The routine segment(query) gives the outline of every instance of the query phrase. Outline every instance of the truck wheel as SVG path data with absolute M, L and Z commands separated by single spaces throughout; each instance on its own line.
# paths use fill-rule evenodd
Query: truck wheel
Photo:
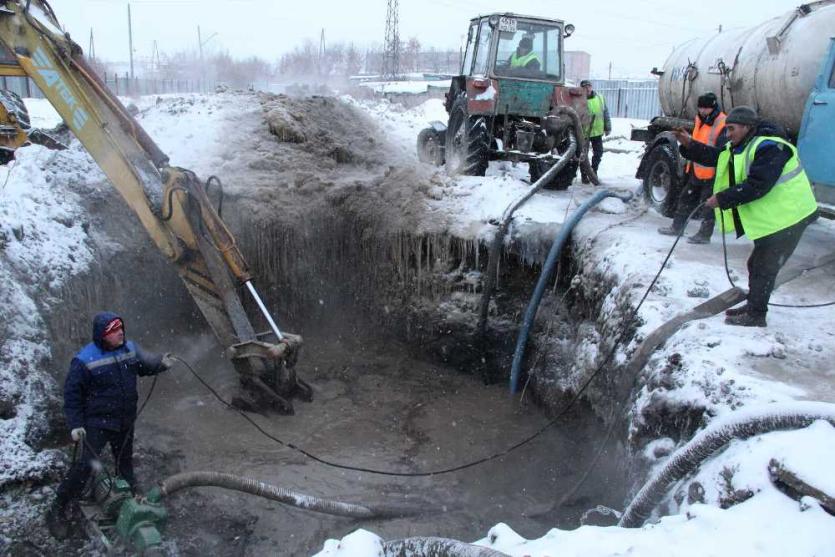
M 418 157 L 421 162 L 427 163 L 436 166 L 441 166 L 444 162 L 444 147 L 442 134 L 435 129 L 430 127 L 422 130 L 417 137 L 417 149 Z
M 461 95 L 454 100 L 450 113 L 445 145 L 446 170 L 451 175 L 460 174 L 478 176 L 484 176 L 488 165 L 490 137 L 486 118 L 482 116 L 469 116 L 467 112 L 467 100 L 465 95 Z
M 677 201 L 681 186 L 681 182 L 678 176 L 678 165 L 670 145 L 658 145 L 647 155 L 646 166 L 647 170 L 643 182 L 644 193 L 647 200 L 659 213 L 666 217 L 672 217 L 675 212 Z

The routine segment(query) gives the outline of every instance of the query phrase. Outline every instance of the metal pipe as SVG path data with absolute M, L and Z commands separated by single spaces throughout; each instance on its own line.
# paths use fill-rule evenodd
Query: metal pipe
M 517 389 L 526 342 L 549 278 L 564 245 L 574 228 L 588 211 L 607 197 L 617 197 L 625 201 L 632 197 L 630 193 L 618 193 L 607 190 L 602 190 L 597 192 L 588 200 L 582 204 L 562 226 L 550 250 L 542 269 L 539 279 L 527 308 L 520 330 L 513 358 L 510 379 L 510 393 L 515 393 Z
M 257 292 L 251 280 L 247 280 L 245 284 L 248 290 L 256 302 L 263 315 L 268 322 L 273 332 L 279 340 L 283 340 L 284 337 Z

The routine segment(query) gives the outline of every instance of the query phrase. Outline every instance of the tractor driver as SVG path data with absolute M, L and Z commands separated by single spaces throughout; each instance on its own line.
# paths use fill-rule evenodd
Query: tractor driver
M 509 60 L 510 68 L 514 70 L 540 71 L 541 67 L 541 61 L 537 53 L 533 52 L 533 38 L 526 34 L 519 42 L 516 50 L 511 56 Z

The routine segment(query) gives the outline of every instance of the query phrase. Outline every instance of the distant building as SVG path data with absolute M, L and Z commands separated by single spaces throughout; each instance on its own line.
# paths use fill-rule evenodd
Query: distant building
M 590 67 L 591 55 L 584 51 L 565 51 L 565 76 L 567 80 L 572 81 L 576 84 L 582 79 L 588 78 L 590 74 Z

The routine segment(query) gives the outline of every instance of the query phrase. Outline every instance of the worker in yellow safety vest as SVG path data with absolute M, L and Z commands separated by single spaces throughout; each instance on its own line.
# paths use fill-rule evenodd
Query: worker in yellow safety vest
M 541 68 L 541 60 L 537 53 L 533 51 L 533 39 L 529 36 L 523 36 L 509 60 L 510 68 L 518 70 L 528 70 L 539 71 Z
M 725 322 L 732 325 L 765 327 L 768 304 L 778 272 L 794 251 L 805 229 L 817 216 L 817 206 L 810 182 L 802 166 L 796 148 L 781 136 L 776 126 L 759 120 L 756 110 L 740 105 L 729 112 L 726 119 L 727 144 L 722 149 L 694 141 L 686 130 L 678 129 L 674 133 L 691 161 L 716 168 L 712 195 L 704 205 L 717 210 L 716 217 L 723 232 L 736 231 L 738 237 L 744 234 L 754 241 L 754 248 L 747 262 L 749 274 L 749 291 L 745 305 L 727 310 Z
M 704 203 L 712 194 L 712 188 L 715 175 L 715 167 L 703 165 L 693 161 L 688 161 L 685 167 L 685 182 L 677 198 L 675 212 L 671 226 L 657 229 L 661 234 L 678 236 L 682 233 L 687 222 L 687 218 L 699 203 Z M 725 144 L 728 140 L 724 132 L 726 114 L 721 111 L 716 95 L 708 91 L 697 99 L 697 110 L 692 137 L 695 141 L 714 147 Z M 714 210 L 705 207 L 700 212 L 701 224 L 697 233 L 687 239 L 689 243 L 706 244 L 710 242 L 715 224 Z
M 590 80 L 584 79 L 580 84 L 585 91 L 587 98 L 587 105 L 590 118 L 590 122 L 584 130 L 584 132 L 591 145 L 592 153 L 591 165 L 596 175 L 602 159 L 603 153 L 603 135 L 608 136 L 611 132 L 611 123 L 608 108 L 602 95 L 598 94 L 594 91 Z M 589 178 L 583 173 L 582 178 L 583 183 L 589 183 Z

